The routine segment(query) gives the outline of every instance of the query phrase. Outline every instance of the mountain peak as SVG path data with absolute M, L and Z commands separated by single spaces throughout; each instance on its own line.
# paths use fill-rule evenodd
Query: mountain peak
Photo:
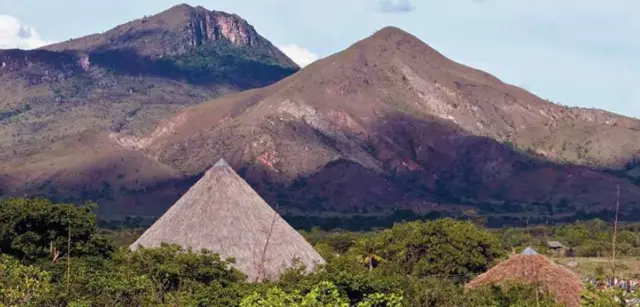
M 180 4 L 178 4 L 169 8 L 163 12 L 168 12 L 172 11 L 176 12 L 183 11 L 189 11 L 194 9 L 194 7 L 188 4 L 184 3 Z
M 190 38 L 188 44 L 195 46 L 206 44 L 215 41 L 223 40 L 231 43 L 235 45 L 248 46 L 257 46 L 263 43 L 263 39 L 257 32 L 248 22 L 237 15 L 208 9 L 201 6 L 193 7 L 187 4 L 181 4 L 170 8 L 162 12 L 147 18 L 129 23 L 141 28 L 159 28 L 162 30 L 177 33 Z
M 361 53 L 365 53 L 376 58 L 393 56 L 399 53 L 411 54 L 418 58 L 426 55 L 431 58 L 440 58 L 442 55 L 415 36 L 395 26 L 387 26 L 375 32 L 369 36 L 359 41 L 347 48 L 344 52 L 349 53 L 356 50 Z
M 185 3 L 181 3 L 163 11 L 147 18 L 152 19 L 161 19 L 167 21 L 173 21 L 181 23 L 185 23 L 198 18 L 198 14 L 199 16 L 216 13 L 228 15 L 232 15 L 227 13 L 210 10 L 202 6 L 195 6 L 195 7 Z
M 393 26 L 387 26 L 377 31 L 369 37 L 364 39 L 364 41 L 370 41 L 383 42 L 390 43 L 388 42 L 397 43 L 403 41 L 420 42 L 418 43 L 425 44 L 413 35 L 397 27 Z
M 72 50 L 89 52 L 97 50 L 131 50 L 142 56 L 148 56 L 154 58 L 181 54 L 195 47 L 220 42 L 229 43 L 236 46 L 267 50 L 269 54 L 278 58 L 288 66 L 297 68 L 296 64 L 282 54 L 269 42 L 256 32 L 254 27 L 241 17 L 237 15 L 219 11 L 209 10 L 201 6 L 193 7 L 187 4 L 179 4 L 157 14 L 132 21 L 121 25 L 101 34 L 96 34 L 48 46 L 41 48 L 53 51 Z
M 392 37 L 414 37 L 413 35 L 405 31 L 400 28 L 393 26 L 387 26 L 375 32 L 372 36 L 373 37 L 385 37 L 383 38 Z

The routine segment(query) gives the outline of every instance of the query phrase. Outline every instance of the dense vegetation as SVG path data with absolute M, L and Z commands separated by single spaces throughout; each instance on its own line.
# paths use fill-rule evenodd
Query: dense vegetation
M 533 286 L 512 284 L 465 291 L 462 285 L 508 255 L 510 248 L 524 246 L 529 242 L 538 243 L 547 234 L 555 235 L 574 244 L 588 244 L 606 239 L 607 233 L 596 235 L 594 229 L 606 230 L 607 225 L 600 221 L 584 222 L 566 226 L 531 228 L 529 232 L 519 229 L 488 231 L 470 221 L 447 219 L 401 223 L 380 231 L 363 233 L 311 231 L 303 233 L 327 261 L 326 265 L 305 276 L 303 267 L 292 268 L 276 281 L 260 283 L 247 283 L 243 274 L 231 267 L 232 259 L 221 259 L 215 254 L 202 251 L 197 253 L 172 245 L 132 252 L 126 248 L 127 240 L 135 231 L 98 231 L 92 203 L 79 207 L 55 204 L 43 199 L 10 199 L 0 203 L 0 306 L 314 306 L 555 306 L 549 296 L 538 294 Z M 591 291 L 584 295 L 588 306 L 608 306 L 619 293 Z M 638 234 L 635 227 L 628 226 L 620 233 L 621 241 L 633 245 Z
M 229 84 L 241 89 L 265 86 L 283 78 L 297 71 L 298 67 L 289 67 L 277 60 L 265 50 L 247 47 L 236 46 L 224 41 L 220 41 L 205 45 L 199 46 L 179 55 L 166 56 L 160 59 L 153 59 L 141 56 L 133 50 L 124 49 L 99 51 L 91 53 L 91 61 L 96 64 L 116 74 L 154 76 L 186 81 L 193 84 L 202 85 L 212 85 Z

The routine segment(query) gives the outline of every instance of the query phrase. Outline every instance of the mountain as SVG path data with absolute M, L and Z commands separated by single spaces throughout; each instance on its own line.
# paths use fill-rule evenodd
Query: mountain
M 106 130 L 133 133 L 143 133 L 154 127 L 159 120 L 181 109 L 224 94 L 269 85 L 297 71 L 299 67 L 267 40 L 258 34 L 254 28 L 239 16 L 182 4 L 155 15 L 132 21 L 105 32 L 67 41 L 33 50 L 0 50 L 0 146 L 0 161 L 40 152 L 52 143 L 88 130 Z
M 52 159 L 26 158 L 4 167 L 5 181 L 27 182 L 27 189 L 8 186 L 5 193 L 44 194 L 66 200 L 81 200 L 90 196 L 102 202 L 105 215 L 159 215 L 217 160 L 223 157 L 271 204 L 290 214 L 306 215 L 349 214 L 387 214 L 398 208 L 420 213 L 474 210 L 480 214 L 515 220 L 573 219 L 609 210 L 615 202 L 616 188 L 620 187 L 623 217 L 633 218 L 640 202 L 640 188 L 634 183 L 633 168 L 638 145 L 627 142 L 639 133 L 640 121 L 598 110 L 570 108 L 554 104 L 506 83 L 486 73 L 454 62 L 406 32 L 390 26 L 340 52 L 318 61 L 293 75 L 267 87 L 232 94 L 192 107 L 166 119 L 153 131 L 144 135 L 116 132 L 95 136 L 91 140 L 112 148 L 86 165 L 101 165 L 101 176 L 89 181 L 82 166 L 76 173 L 48 163 Z M 70 146 L 61 146 L 54 156 L 67 162 L 89 156 L 81 152 L 94 145 L 85 142 L 81 150 L 69 150 Z

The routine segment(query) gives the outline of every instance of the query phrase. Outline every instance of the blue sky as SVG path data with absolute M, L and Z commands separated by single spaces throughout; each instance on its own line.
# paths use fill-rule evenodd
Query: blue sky
M 567 105 L 600 108 L 631 116 L 640 117 L 640 0 L 612 0 L 604 1 L 582 0 L 419 0 L 211 0 L 207 1 L 185 1 L 190 4 L 237 14 L 248 20 L 264 36 L 303 64 L 317 57 L 323 57 L 338 51 L 388 25 L 397 26 L 415 35 L 450 58 L 473 67 L 487 71 L 505 81 L 525 88 L 544 98 Z M 111 0 L 107 1 L 71 0 L 0 0 L 0 48 L 19 47 L 26 48 L 106 30 L 118 24 L 158 12 L 183 1 L 157 0 Z

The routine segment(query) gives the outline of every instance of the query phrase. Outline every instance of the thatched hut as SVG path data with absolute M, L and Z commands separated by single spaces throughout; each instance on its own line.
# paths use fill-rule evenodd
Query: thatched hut
M 547 246 L 556 257 L 565 256 L 567 252 L 566 253 L 567 248 L 561 243 L 558 241 L 547 241 Z
M 135 242 L 129 247 L 134 250 L 140 246 L 147 247 L 156 247 L 162 243 L 177 244 L 195 251 L 205 249 L 219 254 L 223 259 L 233 257 L 235 261 L 235 267 L 246 274 L 250 281 L 278 279 L 283 270 L 292 266 L 295 262 L 306 266 L 309 271 L 319 264 L 325 263 L 323 259 L 304 238 L 274 211 L 224 160 L 220 160 Z
M 568 269 L 557 264 L 546 257 L 537 253 L 532 248 L 528 248 L 519 254 L 515 254 L 510 257 L 479 276 L 467 284 L 467 288 L 471 289 L 481 287 L 490 284 L 500 284 L 504 282 L 515 282 L 538 285 L 540 290 L 553 296 L 556 302 L 563 305 L 573 307 L 580 306 L 580 293 L 584 288 L 579 276 L 572 272 Z

